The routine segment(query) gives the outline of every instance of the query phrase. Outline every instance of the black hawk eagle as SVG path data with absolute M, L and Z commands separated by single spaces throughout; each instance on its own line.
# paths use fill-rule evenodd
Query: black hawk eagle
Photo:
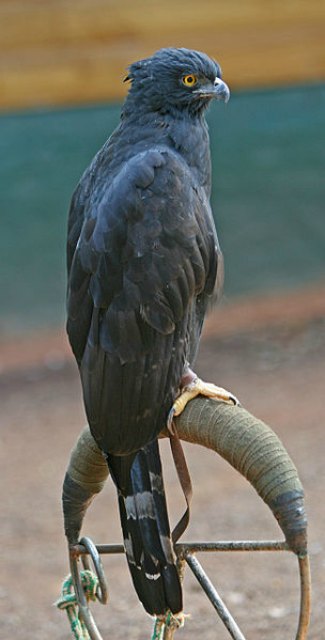
M 182 388 L 190 382 L 191 391 L 195 388 L 196 380 L 191 368 L 195 359 L 204 318 L 209 301 L 218 297 L 222 276 L 222 259 L 210 205 L 211 169 L 208 131 L 205 119 L 206 108 L 213 99 L 228 101 L 229 89 L 222 79 L 219 65 L 203 53 L 182 48 L 164 48 L 150 57 L 130 65 L 127 78 L 130 88 L 122 109 L 120 124 L 95 157 L 83 175 L 73 195 L 69 214 L 67 256 L 68 269 L 67 332 L 80 372 L 85 408 L 92 435 L 105 455 L 110 472 L 117 489 L 126 556 L 136 591 L 147 612 L 155 615 L 182 611 L 182 593 L 171 540 L 157 439 Z

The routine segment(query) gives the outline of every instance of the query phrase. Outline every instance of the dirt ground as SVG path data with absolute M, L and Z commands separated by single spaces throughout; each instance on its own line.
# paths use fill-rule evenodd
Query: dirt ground
M 33 360 L 33 346 L 29 358 L 23 357 L 19 368 L 19 343 L 15 367 L 3 365 L 1 377 L 1 530 L 0 635 L 3 640 L 67 640 L 71 637 L 66 616 L 52 605 L 59 595 L 61 583 L 68 570 L 66 547 L 63 533 L 60 499 L 62 481 L 70 451 L 85 420 L 76 370 L 63 347 L 62 353 L 50 347 L 42 362 Z M 325 639 L 324 602 L 325 591 L 324 428 L 325 349 L 325 322 L 318 311 L 313 318 L 297 313 L 282 326 L 270 321 L 245 326 L 241 322 L 230 331 L 208 331 L 201 348 L 197 371 L 202 377 L 230 388 L 250 411 L 268 423 L 282 439 L 297 467 L 305 489 L 309 528 L 309 541 L 313 586 L 313 611 L 308 640 Z M 291 553 L 255 553 L 199 555 L 200 560 L 239 624 L 247 640 L 289 640 L 295 637 L 299 600 L 298 568 L 296 559 Z M 190 528 L 184 537 L 188 540 L 261 539 L 281 539 L 282 535 L 271 513 L 248 483 L 224 461 L 210 451 L 187 445 L 186 452 L 195 492 Z M 143 640 L 150 637 L 152 622 L 138 603 L 122 556 L 104 558 L 110 592 L 110 602 L 107 608 L 95 603 L 93 610 L 104 639 L 121 640 Z M 201 634 L 206 640 L 226 640 L 229 636 L 188 568 L 185 580 L 185 612 L 189 614 L 184 628 L 174 636 L 194 640 Z M 104 490 L 89 509 L 82 531 L 96 542 L 117 542 L 121 540 L 113 485 L 109 479 Z M 175 522 L 183 510 L 184 504 L 170 457 L 167 442 L 162 442 L 162 448 L 171 522 Z

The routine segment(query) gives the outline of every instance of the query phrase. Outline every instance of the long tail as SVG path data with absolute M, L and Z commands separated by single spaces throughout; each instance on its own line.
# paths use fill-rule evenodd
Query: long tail
M 152 615 L 164 614 L 169 610 L 174 613 L 182 611 L 182 592 L 171 541 L 158 444 L 157 440 L 142 448 L 135 456 L 108 456 L 108 465 L 118 490 L 120 514 L 127 560 L 135 588 L 139 598 L 147 612 Z

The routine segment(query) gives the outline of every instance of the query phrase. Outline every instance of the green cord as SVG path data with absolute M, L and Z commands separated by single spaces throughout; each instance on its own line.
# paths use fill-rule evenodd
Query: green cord
M 63 582 L 60 597 L 55 604 L 60 610 L 66 610 L 73 635 L 76 640 L 90 640 L 88 632 L 83 621 L 79 618 L 78 611 L 78 606 L 73 583 L 72 576 L 68 575 Z M 98 584 L 98 578 L 91 570 L 82 570 L 80 574 L 81 583 L 84 590 L 87 601 L 95 601 Z
M 155 622 L 152 636 L 150 640 L 163 640 L 168 637 L 173 637 L 173 631 L 183 626 L 184 624 L 184 614 L 180 613 L 175 615 L 169 610 L 164 616 L 157 616 Z
M 164 624 L 160 619 L 156 618 L 152 635 L 151 640 L 163 640 Z

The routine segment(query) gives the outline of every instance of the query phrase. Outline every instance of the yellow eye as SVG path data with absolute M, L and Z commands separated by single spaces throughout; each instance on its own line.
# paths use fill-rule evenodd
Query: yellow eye
M 182 81 L 185 86 L 190 87 L 195 86 L 197 82 L 197 78 L 194 74 L 191 74 L 183 76 Z

